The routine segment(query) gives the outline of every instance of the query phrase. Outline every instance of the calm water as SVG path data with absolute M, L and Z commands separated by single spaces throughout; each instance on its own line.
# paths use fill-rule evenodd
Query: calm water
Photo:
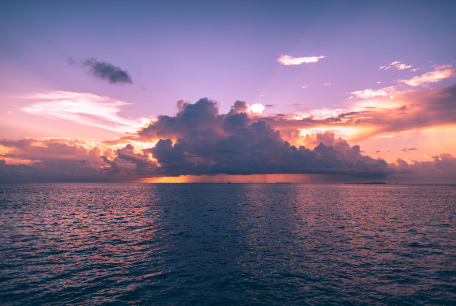
M 448 305 L 456 303 L 456 186 L 422 186 L 227 184 L 9 184 L 0 186 L 0 303 L 4 305 L 70 304 L 93 305 L 207 305 L 292 305 L 321 304 L 344 305 Z

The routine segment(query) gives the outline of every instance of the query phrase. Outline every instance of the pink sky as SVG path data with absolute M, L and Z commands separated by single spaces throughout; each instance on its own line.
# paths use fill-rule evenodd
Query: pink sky
M 449 13 L 454 5 L 438 7 L 431 4 L 414 6 L 398 5 L 393 12 L 389 3 L 356 5 L 313 4 L 307 19 L 294 12 L 272 5 L 255 6 L 217 5 L 196 9 L 163 5 L 155 7 L 145 4 L 137 8 L 113 5 L 109 14 L 97 3 L 89 13 L 69 4 L 53 4 L 46 10 L 27 1 L 23 6 L 1 4 L 0 25 L 4 30 L 0 35 L 0 89 L 0 181 L 150 181 L 163 182 L 208 181 L 259 182 L 290 181 L 296 182 L 372 180 L 394 182 L 456 183 L 456 45 L 451 35 L 456 23 Z M 186 13 L 194 14 L 193 22 L 185 19 Z M 351 22 L 339 14 L 345 12 Z M 82 26 L 78 22 L 82 17 L 86 21 Z

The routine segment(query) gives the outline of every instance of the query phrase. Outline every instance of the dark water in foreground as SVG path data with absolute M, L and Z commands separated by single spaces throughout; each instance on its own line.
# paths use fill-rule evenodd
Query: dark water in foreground
M 0 303 L 4 305 L 70 304 L 93 305 L 173 305 L 204 304 L 292 305 L 321 304 L 344 305 L 405 305 L 456 304 L 456 186 L 295 185 L 257 184 L 127 184 L 12 184 L 0 186 Z

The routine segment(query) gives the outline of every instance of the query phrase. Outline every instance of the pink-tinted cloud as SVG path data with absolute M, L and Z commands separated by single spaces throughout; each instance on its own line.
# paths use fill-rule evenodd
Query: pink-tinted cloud
M 389 68 L 394 67 L 400 70 L 408 69 L 414 66 L 412 65 L 407 65 L 401 61 L 394 61 L 389 65 L 387 65 L 379 67 L 379 69 L 386 70 L 391 69 Z
M 351 92 L 351 94 L 359 98 L 364 99 L 368 99 L 378 97 L 386 97 L 390 96 L 395 92 L 395 88 L 392 86 L 388 87 L 387 87 L 375 90 L 371 89 L 366 89 L 361 91 L 357 91 Z
M 135 120 L 127 119 L 122 117 L 118 114 L 121 110 L 121 108 L 130 104 L 124 102 L 88 93 L 84 93 L 59 91 L 30 95 L 23 98 L 35 101 L 31 105 L 21 108 L 24 112 L 35 115 L 43 116 L 47 118 L 67 120 L 73 122 L 113 131 L 120 132 L 134 132 L 149 120 L 143 118 Z
M 293 57 L 289 55 L 281 55 L 277 60 L 280 64 L 285 65 L 300 65 L 304 63 L 313 63 L 317 62 L 321 59 L 327 57 L 322 55 L 321 56 L 303 57 Z
M 410 79 L 399 80 L 399 82 L 404 83 L 410 86 L 415 87 L 426 84 L 438 82 L 444 79 L 456 76 L 456 69 L 443 69 L 441 70 L 437 70 L 429 72 L 426 73 L 420 76 L 417 76 Z
M 306 129 L 320 128 L 327 129 L 350 128 L 350 140 L 360 140 L 391 133 L 399 133 L 424 128 L 446 125 L 454 125 L 456 116 L 456 85 L 442 89 L 426 89 L 413 92 L 397 93 L 393 100 L 388 96 L 383 98 L 378 96 L 376 100 L 364 100 L 353 105 L 353 107 L 336 114 L 322 118 L 314 117 L 296 116 L 296 114 L 289 114 L 275 115 L 261 118 L 272 127 L 281 131 L 289 141 L 296 140 L 300 134 L 299 130 Z

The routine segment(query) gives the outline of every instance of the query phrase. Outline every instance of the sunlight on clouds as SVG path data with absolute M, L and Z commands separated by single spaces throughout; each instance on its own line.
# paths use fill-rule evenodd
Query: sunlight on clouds
M 367 89 L 360 91 L 356 91 L 350 93 L 362 99 L 367 99 L 375 97 L 384 97 L 389 95 L 394 89 L 394 87 L 386 87 L 388 88 L 384 88 L 376 90 L 371 89 Z
M 406 79 L 400 80 L 399 81 L 399 82 L 404 83 L 410 86 L 415 87 L 425 84 L 438 82 L 444 79 L 456 76 L 456 69 L 446 69 L 442 70 L 439 70 L 428 72 L 420 76 L 417 76 L 407 80 Z
M 126 144 L 130 144 L 133 146 L 134 150 L 134 152 L 138 154 L 143 152 L 142 151 L 142 150 L 151 148 L 155 147 L 155 146 L 158 141 L 158 140 L 150 142 L 145 142 L 130 140 L 126 141 L 128 142 L 124 142 L 113 145 L 106 145 L 110 148 L 115 149 L 122 149 Z
M 120 117 L 118 114 L 122 107 L 131 104 L 120 101 L 114 100 L 107 97 L 103 97 L 88 93 L 83 93 L 59 91 L 45 93 L 40 93 L 33 95 L 24 96 L 23 98 L 29 100 L 34 100 L 37 102 L 21 109 L 25 112 L 31 114 L 43 116 L 48 118 L 61 119 L 81 124 L 92 126 L 99 128 L 122 133 L 134 132 L 149 123 L 151 119 L 143 118 L 133 120 Z
M 334 118 L 347 111 L 346 109 L 328 109 L 324 108 L 322 109 L 318 109 L 308 112 L 294 114 L 296 115 L 291 118 L 293 120 L 299 120 L 307 118 L 310 118 L 318 120 L 329 118 Z
M 262 114 L 263 110 L 264 112 L 265 106 L 260 103 L 255 103 L 257 104 L 250 105 L 249 108 L 249 112 L 252 112 L 256 114 Z
M 312 134 L 320 134 L 329 131 L 335 134 L 336 137 L 349 138 L 354 135 L 359 134 L 361 129 L 360 127 L 320 127 L 316 128 L 304 129 L 299 129 L 300 133 L 300 136 L 304 136 Z
M 293 57 L 289 55 L 281 55 L 277 60 L 280 64 L 285 65 L 300 65 L 304 63 L 313 63 L 317 62 L 321 59 L 327 57 L 322 55 L 321 56 L 305 57 Z
M 354 111 L 363 111 L 367 109 L 388 109 L 397 108 L 402 106 L 402 102 L 391 99 L 375 100 L 377 99 L 369 99 L 371 100 L 366 100 L 360 101 L 352 105 Z

